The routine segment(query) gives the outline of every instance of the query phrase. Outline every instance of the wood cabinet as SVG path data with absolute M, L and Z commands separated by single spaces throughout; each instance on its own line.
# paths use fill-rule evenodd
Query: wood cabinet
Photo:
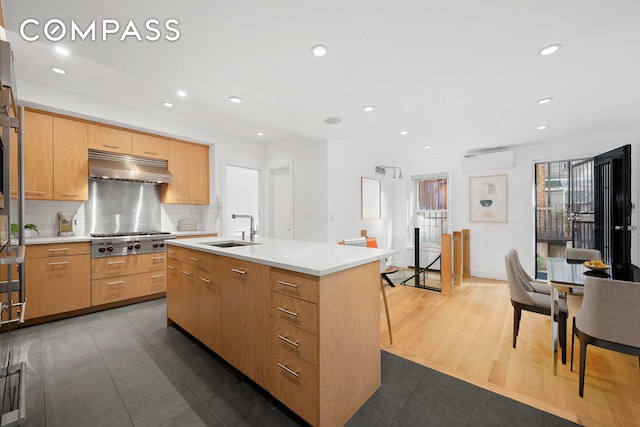
M 103 125 L 95 124 L 88 124 L 88 148 L 98 150 L 126 154 L 132 154 L 132 136 L 131 132 L 121 129 Z
M 168 157 L 168 143 L 167 139 L 151 135 L 142 134 L 133 132 L 131 140 L 131 154 L 138 156 L 148 157 L 166 160 Z
M 271 389 L 270 348 L 271 344 L 269 314 L 270 309 L 269 266 L 221 256 L 220 269 L 222 274 L 221 297 L 221 317 L 222 337 L 221 356 L 259 384 L 268 389 Z
M 344 425 L 380 385 L 380 319 L 379 262 L 372 262 L 320 277 L 299 273 L 254 262 L 219 255 L 209 276 L 196 273 L 208 263 L 205 258 L 214 255 L 193 249 L 169 245 L 175 265 L 168 275 L 174 275 L 175 292 L 170 277 L 167 295 L 168 318 L 188 330 L 194 330 L 193 335 L 311 424 L 323 426 Z M 193 283 L 196 277 L 211 277 L 211 283 L 200 284 L 197 302 L 194 306 L 194 291 L 184 282 Z M 189 279 L 176 275 L 178 269 L 190 272 Z M 188 325 L 194 324 L 193 315 L 200 319 L 197 327 Z
M 162 203 L 173 204 L 209 204 L 209 147 L 204 145 L 193 144 L 170 140 L 168 143 L 168 167 L 173 176 L 173 182 L 162 185 Z
M 189 167 L 188 171 L 189 193 L 189 204 L 205 205 L 209 203 L 209 146 L 201 145 L 189 144 Z
M 88 193 L 87 124 L 83 122 L 25 109 L 24 149 L 25 165 L 25 198 L 30 199 L 55 200 L 88 200 Z M 16 182 L 16 196 L 17 194 L 17 175 L 11 180 Z M 17 156 L 14 163 L 17 165 Z
M 25 178 L 24 183 L 24 190 L 26 199 L 53 199 L 53 116 L 29 110 L 25 110 L 24 119 L 24 147 L 25 167 L 24 174 Z
M 53 155 L 53 187 L 53 198 L 57 200 L 88 200 L 88 167 L 87 144 L 88 125 L 83 122 L 60 117 L 53 117 L 53 140 L 54 144 Z
M 63 245 L 46 245 L 28 246 L 26 254 L 25 267 L 26 282 L 25 286 L 26 296 L 26 319 L 30 319 L 67 312 L 90 307 L 91 301 L 89 243 L 72 243 Z
M 167 274 L 166 253 L 152 253 L 91 259 L 92 279 L 92 306 L 162 293 L 167 291 Z

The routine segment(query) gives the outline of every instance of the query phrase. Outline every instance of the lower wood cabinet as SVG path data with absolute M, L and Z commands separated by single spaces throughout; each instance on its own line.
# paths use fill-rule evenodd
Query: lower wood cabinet
M 166 275 L 165 271 L 154 271 L 117 277 L 113 277 L 94 280 L 92 281 L 91 300 L 92 305 L 95 306 L 159 293 L 166 292 Z
M 90 307 L 91 303 L 90 274 L 90 254 L 80 255 L 62 256 L 26 259 L 25 263 L 26 285 L 26 308 L 25 319 L 31 319 Z
M 182 327 L 312 425 L 329 426 L 344 425 L 380 385 L 380 319 L 379 262 L 374 262 L 320 277 L 302 274 L 261 264 L 169 245 L 170 258 L 167 265 L 167 305 L 168 319 Z

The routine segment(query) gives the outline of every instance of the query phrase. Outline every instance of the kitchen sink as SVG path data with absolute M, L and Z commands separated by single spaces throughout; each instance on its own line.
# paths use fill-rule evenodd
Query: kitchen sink
M 213 242 L 201 243 L 204 245 L 217 247 L 222 248 L 228 248 L 246 246 L 256 245 L 261 244 L 257 242 L 239 241 L 221 241 L 219 242 Z

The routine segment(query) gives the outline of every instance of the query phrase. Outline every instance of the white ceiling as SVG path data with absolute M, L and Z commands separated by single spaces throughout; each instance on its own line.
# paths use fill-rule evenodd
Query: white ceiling
M 621 138 L 637 139 L 640 125 L 640 0 L 491 0 L 406 0 L 402 1 L 374 0 L 180 0 L 3 0 L 5 22 L 15 55 L 15 71 L 22 84 L 38 83 L 256 141 L 270 142 L 296 135 L 316 140 L 333 139 L 353 144 L 381 158 L 396 161 L 543 141 L 566 142 L 614 134 Z M 17 34 L 20 24 L 29 17 L 41 21 L 40 30 L 30 26 L 30 34 L 42 34 L 43 23 L 57 17 L 70 26 L 71 19 L 83 27 L 93 20 L 116 19 L 124 26 L 132 18 L 144 37 L 145 20 L 177 18 L 180 35 L 178 42 L 118 40 L 122 32 L 106 41 L 90 41 L 26 42 Z M 558 53 L 543 58 L 538 50 L 555 42 L 564 45 Z M 311 55 L 310 48 L 316 44 L 327 44 L 330 53 L 321 59 Z M 51 48 L 61 44 L 73 51 L 70 57 L 61 57 Z M 342 117 L 342 123 L 333 126 L 323 123 L 326 116 Z M 69 71 L 64 77 L 49 71 L 55 65 Z M 554 102 L 539 106 L 535 100 L 553 96 Z M 228 96 L 239 96 L 245 101 L 240 104 L 229 103 Z M 179 100 L 175 90 L 184 89 L 189 96 Z M 377 106 L 371 114 L 361 111 L 364 105 Z M 163 101 L 173 102 L 174 108 L 163 107 Z M 549 126 L 545 131 L 536 130 L 541 124 Z

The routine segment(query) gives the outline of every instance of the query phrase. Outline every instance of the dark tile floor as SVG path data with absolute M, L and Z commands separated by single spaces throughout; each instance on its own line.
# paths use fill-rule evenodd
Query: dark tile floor
M 164 298 L 126 307 L 26 328 L 0 335 L 0 344 L 4 347 L 9 339 L 12 352 L 28 362 L 27 409 L 26 426 L 294 426 L 305 424 L 252 382 L 243 380 L 235 370 L 174 327 L 166 327 L 166 307 Z M 382 351 L 382 386 L 347 424 L 353 426 L 568 426 L 572 423 Z

